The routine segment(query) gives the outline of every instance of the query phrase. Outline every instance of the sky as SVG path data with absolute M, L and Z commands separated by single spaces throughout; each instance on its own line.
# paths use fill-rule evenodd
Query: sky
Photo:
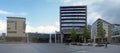
M 0 0 L 0 33 L 1 33 L 5 32 L 6 34 L 6 21 L 8 16 L 22 17 L 26 18 L 26 32 L 31 32 L 48 33 L 54 33 L 55 31 L 59 31 L 59 7 L 62 6 L 80 5 L 87 5 L 87 23 L 91 25 L 96 20 L 99 18 L 103 19 L 109 22 L 114 24 L 115 23 L 120 24 L 120 17 L 119 19 L 120 15 L 120 0 Z

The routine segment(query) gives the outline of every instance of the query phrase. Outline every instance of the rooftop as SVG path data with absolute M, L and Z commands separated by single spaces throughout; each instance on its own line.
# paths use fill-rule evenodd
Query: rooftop
M 12 19 L 25 19 L 27 18 L 19 17 L 7 17 L 9 20 L 9 18 Z

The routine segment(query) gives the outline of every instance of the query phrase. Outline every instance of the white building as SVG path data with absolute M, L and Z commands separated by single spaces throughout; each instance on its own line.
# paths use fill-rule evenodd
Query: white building
M 7 40 L 10 41 L 23 41 L 24 42 L 26 38 L 25 32 L 26 24 L 25 25 L 26 19 L 25 18 L 17 17 L 7 17 Z
M 112 31 L 111 30 L 113 27 L 113 25 L 109 23 L 104 20 L 100 19 L 97 20 L 92 24 L 91 29 L 91 39 L 95 41 L 93 42 L 97 42 L 96 38 L 97 39 L 98 38 L 97 35 L 97 27 L 99 24 L 99 22 L 102 22 L 103 24 L 103 29 L 105 30 L 105 34 L 104 38 L 107 38 L 108 42 L 111 42 L 111 38 L 112 32 L 111 34 Z

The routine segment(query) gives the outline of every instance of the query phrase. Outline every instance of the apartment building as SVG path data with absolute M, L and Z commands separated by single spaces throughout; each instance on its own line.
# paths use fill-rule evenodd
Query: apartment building
M 102 22 L 103 24 L 103 29 L 105 30 L 105 34 L 104 38 L 107 38 L 107 40 L 110 44 L 112 40 L 111 36 L 112 34 L 112 28 L 115 26 L 110 23 L 102 19 L 99 19 L 97 20 L 92 24 L 91 29 L 91 39 L 95 41 L 93 42 L 97 42 L 101 41 L 97 39 L 99 38 L 97 35 L 98 31 L 97 31 L 99 23 Z M 105 41 L 105 40 L 104 39 L 104 41 Z

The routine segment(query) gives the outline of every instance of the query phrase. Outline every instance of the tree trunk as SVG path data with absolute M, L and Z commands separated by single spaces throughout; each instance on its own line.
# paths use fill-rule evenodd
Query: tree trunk
M 86 43 L 86 38 L 84 38 L 84 43 Z
M 101 38 L 101 43 L 103 43 L 103 38 Z

